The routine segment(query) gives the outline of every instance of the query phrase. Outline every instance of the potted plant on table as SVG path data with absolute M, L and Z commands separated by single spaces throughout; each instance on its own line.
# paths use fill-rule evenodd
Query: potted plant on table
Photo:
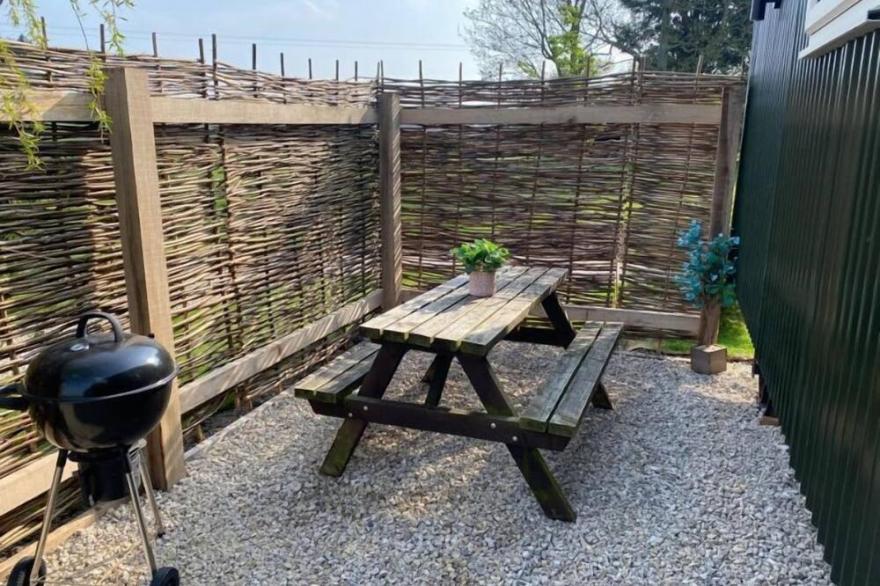
M 704 374 L 714 374 L 726 370 L 726 348 L 717 344 L 721 313 L 722 308 L 731 306 L 735 301 L 735 284 L 733 280 L 736 270 L 732 253 L 739 245 L 739 238 L 720 234 L 708 241 L 702 239 L 702 224 L 697 220 L 693 220 L 689 228 L 680 235 L 677 245 L 688 251 L 688 259 L 677 279 L 685 299 L 701 310 L 698 345 L 691 350 L 691 366 L 694 371 Z
M 510 251 L 504 247 L 485 239 L 478 239 L 469 243 L 464 243 L 451 250 L 453 256 L 461 262 L 469 276 L 469 292 L 471 296 L 486 297 L 493 295 L 496 290 L 495 274 L 507 261 L 510 257 Z

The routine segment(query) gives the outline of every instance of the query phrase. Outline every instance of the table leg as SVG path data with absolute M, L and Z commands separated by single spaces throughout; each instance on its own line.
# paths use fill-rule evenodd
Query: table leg
M 428 384 L 428 390 L 425 404 L 429 406 L 435 407 L 439 405 L 451 363 L 454 355 L 442 353 L 436 355 L 421 382 Z
M 613 407 L 604 384 L 600 381 L 596 384 L 596 388 L 590 400 L 593 406 L 597 408 L 609 410 L 613 410 Z
M 568 502 L 562 490 L 538 449 L 519 446 L 515 444 L 518 439 L 514 435 L 506 446 L 547 517 L 554 519 L 572 522 L 576 519 L 576 514 Z M 492 415 L 513 416 L 515 411 L 502 392 L 500 382 L 485 357 L 459 355 L 458 359 L 487 412 Z
M 542 301 L 542 306 L 557 335 L 558 341 L 561 346 L 567 347 L 575 337 L 576 333 L 572 325 L 560 303 L 556 292 L 555 291 Z
M 405 345 L 388 343 L 383 345 L 377 354 L 369 372 L 365 378 L 358 392 L 359 396 L 374 398 L 382 398 L 407 350 Z M 352 418 L 345 420 L 340 427 L 320 469 L 321 474 L 337 477 L 343 473 L 367 426 L 367 421 Z

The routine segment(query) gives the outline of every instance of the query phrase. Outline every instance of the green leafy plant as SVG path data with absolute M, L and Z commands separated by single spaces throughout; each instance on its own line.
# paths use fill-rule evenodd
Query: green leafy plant
M 46 126 L 38 120 L 38 112 L 31 99 L 31 87 L 25 71 L 17 62 L 8 42 L 0 37 L 0 66 L 10 70 L 13 74 L 9 80 L 0 79 L 0 112 L 6 120 L 8 128 L 17 133 L 22 150 L 26 157 L 28 170 L 43 167 L 39 154 L 39 142 Z M 42 50 L 48 49 L 48 41 L 34 0 L 6 0 L 8 20 L 13 27 L 23 28 L 29 41 Z M 134 0 L 88 0 L 88 4 L 98 15 L 105 24 L 109 33 L 108 46 L 111 52 L 121 56 L 123 52 L 124 35 L 119 31 L 117 9 L 134 7 Z M 95 52 L 90 52 L 90 61 L 87 73 L 89 91 L 92 97 L 89 104 L 93 117 L 102 132 L 110 129 L 111 120 L 100 101 L 106 79 L 102 61 Z M 87 14 L 78 0 L 69 0 L 72 11 L 82 27 L 82 18 Z M 88 43 L 84 33 L 84 40 L 88 51 Z
M 451 250 L 452 255 L 463 264 L 467 273 L 476 271 L 485 272 L 494 272 L 503 266 L 510 257 L 510 253 L 508 249 L 486 239 L 478 239 L 470 243 L 464 243 Z
M 680 286 L 685 299 L 699 308 L 717 304 L 723 307 L 731 306 L 736 302 L 734 277 L 736 268 L 732 253 L 739 245 L 740 241 L 738 237 L 731 237 L 720 234 L 711 240 L 702 240 L 702 224 L 697 220 L 693 220 L 687 230 L 682 232 L 678 240 L 678 246 L 688 251 L 688 259 L 676 280 Z

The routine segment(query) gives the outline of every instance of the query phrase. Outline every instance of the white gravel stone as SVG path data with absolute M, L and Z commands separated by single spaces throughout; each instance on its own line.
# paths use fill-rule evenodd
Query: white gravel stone
M 160 564 L 179 567 L 184 584 L 388 584 L 830 584 L 830 576 L 777 428 L 758 426 L 754 398 L 755 385 L 747 364 L 731 364 L 726 373 L 713 377 L 694 374 L 683 360 L 617 352 L 604 377 L 615 411 L 589 409 L 578 437 L 561 453 L 545 453 L 579 518 L 575 524 L 545 519 L 504 446 L 470 439 L 371 425 L 342 478 L 321 477 L 317 470 L 338 426 L 338 420 L 313 415 L 307 403 L 286 392 L 234 423 L 188 462 L 189 476 L 159 499 L 169 533 L 156 546 Z M 50 580 L 72 576 L 99 557 L 113 562 L 76 582 L 83 584 L 144 584 L 147 579 L 131 513 L 123 506 L 73 537 L 49 558 Z M 521 408 L 559 355 L 559 349 L 502 342 L 490 357 L 514 402 Z M 431 356 L 412 352 L 405 359 L 388 394 L 399 397 L 419 380 Z M 453 365 L 443 404 L 475 408 L 479 406 L 458 365 Z

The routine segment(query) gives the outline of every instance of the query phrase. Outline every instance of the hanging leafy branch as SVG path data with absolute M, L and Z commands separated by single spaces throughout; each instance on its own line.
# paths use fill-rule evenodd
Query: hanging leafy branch
M 24 71 L 18 64 L 9 43 L 0 37 L 0 66 L 13 73 L 11 81 L 0 77 L 0 109 L 9 129 L 16 132 L 23 152 L 26 156 L 28 169 L 42 168 L 42 162 L 39 156 L 39 143 L 46 126 L 37 119 L 38 112 L 30 97 L 31 85 Z M 48 41 L 36 8 L 35 0 L 0 0 L 0 4 L 7 6 L 7 18 L 13 27 L 23 29 L 28 40 L 42 50 L 48 49 Z M 89 5 L 104 23 L 109 34 L 108 47 L 114 54 L 123 55 L 124 36 L 118 28 L 118 9 L 134 7 L 134 0 L 89 0 Z M 91 98 L 89 107 L 102 132 L 110 129 L 111 119 L 101 105 L 106 79 L 103 64 L 96 52 L 90 51 L 91 58 L 86 74 Z M 79 0 L 68 0 L 82 30 L 82 20 L 87 14 Z M 83 37 L 88 51 L 88 39 L 83 31 Z

